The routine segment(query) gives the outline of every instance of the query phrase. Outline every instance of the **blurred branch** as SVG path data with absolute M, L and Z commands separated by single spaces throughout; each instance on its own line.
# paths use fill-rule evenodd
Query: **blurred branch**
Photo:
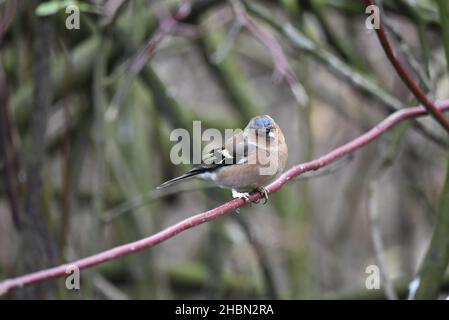
M 0 46 L 2 45 L 3 39 L 4 36 L 12 22 L 16 14 L 17 8 L 17 0 L 9 0 L 11 1 L 6 1 L 2 3 L 0 3 L 0 10 L 2 6 L 6 7 L 4 11 L 0 11 Z
M 173 186 L 172 188 L 152 190 L 147 193 L 135 196 L 124 202 L 110 209 L 103 213 L 101 219 L 103 223 L 109 223 L 124 214 L 134 209 L 139 208 L 156 200 L 176 194 L 182 192 L 191 192 L 209 188 L 215 188 L 216 186 L 211 184 L 202 186 L 195 186 L 191 183 L 187 184 Z
M 253 249 L 257 257 L 259 266 L 262 270 L 262 274 L 265 282 L 268 299 L 279 299 L 280 295 L 275 281 L 273 271 L 269 261 L 268 256 L 262 244 L 255 234 L 251 229 L 250 223 L 241 215 L 238 214 L 231 216 L 235 219 L 242 229 Z
M 70 191 L 71 183 L 70 168 L 72 164 L 71 161 L 71 151 L 70 147 L 71 143 L 71 134 L 72 122 L 69 105 L 68 106 L 70 99 L 66 98 L 70 96 L 70 76 L 72 67 L 71 62 L 68 58 L 66 61 L 64 76 L 64 97 L 62 101 L 63 122 L 62 144 L 61 151 L 61 166 L 62 188 L 63 195 L 62 200 L 62 208 L 59 238 L 60 257 L 64 257 L 64 249 L 69 235 L 70 217 Z
M 73 69 L 74 71 L 71 78 L 71 85 L 75 88 L 79 88 L 85 85 L 89 78 L 93 65 L 93 58 L 96 53 L 98 42 L 96 38 L 90 38 L 79 45 L 73 50 L 70 59 L 73 65 Z M 30 81 L 22 84 L 12 98 L 12 108 L 14 111 L 14 116 L 18 129 L 23 131 L 28 127 L 32 112 L 32 82 Z M 50 84 L 54 99 L 58 99 L 64 96 L 64 82 L 65 62 L 62 57 L 55 57 L 54 61 L 52 65 Z
M 106 111 L 106 115 L 109 121 L 113 121 L 116 117 L 125 95 L 133 78 L 138 74 L 153 56 L 158 45 L 169 35 L 182 32 L 182 25 L 180 25 L 180 21 L 184 20 L 191 12 L 191 0 L 184 0 L 178 8 L 174 16 L 169 15 L 160 18 L 159 26 L 157 29 L 146 42 L 146 43 L 130 60 L 123 78 L 119 84 L 117 91 L 112 100 L 111 104 Z
M 168 268 L 167 272 L 173 287 L 180 287 L 184 289 L 189 289 L 195 292 L 204 288 L 205 283 L 207 283 L 209 276 L 207 268 L 202 264 L 192 261 L 187 263 L 181 263 Z M 236 273 L 224 273 L 220 280 L 219 286 L 224 295 L 228 295 L 233 293 L 239 295 L 239 297 L 257 298 L 261 297 L 263 293 L 261 292 L 260 287 L 255 284 L 250 277 Z
M 335 32 L 335 31 L 327 19 L 325 9 L 329 9 L 328 8 L 325 3 L 320 0 L 319 1 L 313 0 L 307 0 L 311 10 L 317 19 L 324 33 L 326 40 L 330 46 L 334 48 L 335 52 L 347 62 L 352 64 L 356 64 L 358 60 L 348 47 L 345 42 L 340 39 Z
M 439 289 L 443 281 L 445 272 L 449 262 L 449 235 L 448 231 L 449 225 L 449 159 L 448 157 L 446 177 L 437 210 L 435 225 L 430 244 L 425 256 L 418 274 L 419 286 L 414 297 L 416 299 L 435 299 L 438 297 Z
M 421 53 L 421 57 L 423 61 L 424 65 L 424 71 L 427 76 L 429 76 L 429 72 L 430 52 L 429 43 L 426 32 L 427 30 L 427 23 L 425 19 L 421 16 L 420 12 L 420 8 L 417 8 L 417 3 L 412 4 L 409 0 L 401 0 L 396 3 L 401 11 L 405 12 L 416 22 L 417 26 L 420 44 Z
M 217 31 L 216 33 L 210 33 L 204 37 L 201 37 L 198 41 L 199 47 L 206 63 L 218 80 L 220 84 L 225 88 L 224 92 L 232 103 L 233 106 L 241 116 L 240 125 L 243 125 L 249 121 L 254 115 L 259 114 L 261 109 L 257 104 L 251 92 L 247 79 L 243 73 L 240 66 L 231 51 L 224 56 L 223 50 L 228 50 L 223 48 L 229 40 L 225 39 L 212 56 L 208 53 L 211 51 L 217 46 L 219 42 L 218 37 L 219 35 Z M 221 61 L 217 61 L 217 53 L 223 56 Z
M 33 16 L 32 20 L 34 29 L 32 50 L 34 63 L 33 72 L 33 110 L 31 122 L 30 142 L 27 156 L 27 169 L 26 194 L 24 215 L 22 219 L 23 225 L 22 241 L 19 250 L 26 254 L 20 262 L 19 269 L 26 272 L 35 266 L 44 266 L 54 262 L 56 257 L 55 244 L 50 233 L 50 229 L 45 216 L 43 173 L 43 165 L 45 158 L 45 135 L 47 123 L 47 111 L 51 103 L 52 91 L 50 78 L 51 62 L 52 34 L 53 30 L 52 21 L 46 18 L 40 18 Z M 23 297 L 30 298 L 47 297 L 48 291 L 42 286 L 25 291 Z
M 449 12 L 449 7 L 447 2 L 443 0 L 436 0 L 436 1 L 438 5 L 440 17 L 440 21 L 442 26 L 443 36 L 443 43 L 445 51 L 446 61 L 447 70 L 449 73 L 449 22 L 448 18 Z
M 13 134 L 13 120 L 12 122 L 9 107 L 9 86 L 4 76 L 3 69 L 0 64 L 0 172 L 2 172 L 4 176 L 4 181 L 6 192 L 14 226 L 19 229 L 21 225 L 19 207 L 19 201 L 18 197 L 20 193 L 19 190 L 20 185 L 19 180 L 20 171 L 18 157 L 18 150 L 14 143 Z
M 431 28 L 435 31 L 441 32 L 441 25 L 438 19 L 438 15 L 434 7 L 428 5 L 431 3 L 429 2 L 402 0 L 397 1 L 383 1 L 382 5 L 387 9 L 395 14 L 402 16 L 409 19 L 412 23 L 416 23 L 418 25 L 422 24 Z M 358 11 L 361 12 L 362 10 Z
M 93 65 L 97 52 L 99 37 L 92 37 L 80 43 L 72 52 L 73 72 L 71 85 L 75 88 L 84 88 L 89 78 L 92 74 Z M 12 97 L 11 102 L 12 108 L 17 126 L 21 130 L 25 130 L 28 126 L 32 108 L 32 83 L 30 81 L 22 84 Z M 56 100 L 62 97 L 64 92 L 63 88 L 64 68 L 64 59 L 56 56 L 51 72 L 51 87 L 53 91 L 53 98 Z M 188 22 L 192 21 L 212 7 L 224 1 L 225 0 L 198 0 L 193 3 L 190 15 L 186 17 L 184 22 Z M 116 61 L 128 50 L 127 43 L 118 39 L 120 41 L 115 47 L 109 58 L 108 64 Z M 136 17 L 140 25 L 144 24 L 146 32 L 152 33 L 156 30 L 154 26 L 149 26 L 149 12 L 141 12 Z M 133 26 L 127 26 L 124 31 L 128 33 L 132 31 Z M 137 41 L 143 41 L 140 37 Z
M 325 297 L 326 299 L 341 300 L 377 300 L 386 299 L 385 293 L 381 290 L 371 290 L 364 288 L 364 289 L 352 292 L 340 293 L 335 294 L 331 294 Z M 409 281 L 405 280 L 398 282 L 394 287 L 394 289 L 397 293 L 399 299 L 407 299 Z M 440 290 L 449 290 L 449 279 L 447 276 L 441 285 Z
M 110 300 L 130 300 L 130 298 L 124 293 L 115 286 L 106 278 L 99 274 L 95 274 L 92 279 L 93 285 L 97 291 L 107 299 Z
M 184 127 L 189 123 L 185 116 L 185 112 L 174 98 L 169 94 L 167 89 L 165 85 L 161 80 L 151 65 L 146 65 L 140 77 L 144 83 L 152 93 L 153 99 L 154 104 L 160 114 L 164 116 L 173 128 L 177 128 Z
M 283 79 L 286 81 L 295 97 L 298 104 L 303 107 L 307 105 L 309 98 L 302 84 L 299 82 L 284 53 L 281 46 L 275 37 L 268 31 L 262 27 L 248 15 L 245 8 L 239 0 L 230 0 L 237 20 L 264 45 L 269 49 L 272 56 L 275 67 L 275 70 L 273 76 L 274 79 Z
M 428 68 L 421 66 L 419 61 L 415 58 L 413 54 L 413 50 L 406 42 L 400 31 L 392 24 L 388 21 L 385 21 L 385 25 L 386 29 L 390 32 L 393 37 L 399 44 L 399 48 L 409 66 L 413 69 L 414 72 L 418 77 L 421 83 L 426 91 L 430 91 L 432 86 L 430 79 L 428 75 Z
M 436 13 L 432 8 L 427 5 L 429 1 L 420 1 L 399 0 L 395 1 L 382 1 L 382 5 L 390 12 L 407 19 L 412 23 L 420 24 L 421 19 L 422 24 L 435 31 L 441 32 L 441 26 Z M 361 13 L 364 9 L 362 1 L 345 0 L 341 1 L 329 0 L 320 0 L 323 4 L 330 8 L 335 9 L 348 16 L 354 16 L 359 17 Z M 405 2 L 408 6 L 403 6 Z
M 444 275 L 449 262 L 449 234 L 448 230 L 449 226 L 449 157 L 447 163 L 447 168 L 446 177 L 438 205 L 435 225 L 430 244 L 419 272 L 419 286 L 416 292 L 415 298 L 420 299 L 434 299 L 438 297 L 438 291 L 440 286 L 443 281 Z M 446 56 L 448 72 L 449 70 L 449 23 L 447 19 L 449 12 L 449 7 L 447 1 L 443 0 L 437 0 L 440 14 L 440 20 L 443 28 L 443 39 Z
M 217 48 L 215 52 L 211 55 L 210 59 L 216 64 L 222 63 L 225 58 L 234 45 L 237 38 L 241 31 L 243 27 L 243 22 L 238 19 L 234 19 L 234 20 L 224 40 Z
M 113 25 L 123 10 L 128 0 L 110 0 L 105 3 L 103 12 L 104 16 L 101 22 L 101 28 L 105 29 L 110 26 Z
M 104 116 L 107 104 L 107 95 L 105 89 L 104 80 L 106 76 L 107 62 L 111 51 L 110 38 L 103 32 L 101 32 L 97 35 L 98 39 L 98 52 L 95 57 L 95 62 L 93 70 L 92 89 L 92 99 L 94 119 L 93 134 L 95 161 L 95 176 L 93 180 L 94 182 L 94 195 L 92 203 L 92 211 L 96 218 L 99 218 L 103 209 L 103 202 L 106 166 L 105 154 L 106 136 L 106 128 Z
M 250 2 L 245 2 L 249 12 L 255 15 L 270 25 L 275 29 L 283 34 L 290 41 L 294 48 L 301 50 L 309 54 L 319 62 L 327 66 L 330 70 L 338 76 L 342 77 L 355 87 L 371 96 L 381 103 L 384 108 L 391 113 L 406 107 L 403 103 L 395 97 L 391 95 L 372 80 L 354 69 L 350 66 L 327 50 L 321 48 L 299 30 L 289 23 L 281 24 L 275 21 L 269 13 L 260 6 Z M 447 148 L 448 142 L 427 129 L 420 123 L 415 121 L 413 124 L 414 127 L 420 134 L 434 142 L 440 147 Z
M 392 165 L 400 147 L 400 143 L 405 133 L 409 126 L 409 123 L 405 123 L 398 126 L 396 130 L 394 130 L 394 136 L 381 161 L 377 168 L 369 185 L 369 210 L 368 208 L 371 232 L 371 237 L 373 245 L 375 261 L 379 268 L 385 295 L 389 300 L 394 300 L 398 299 L 394 286 L 387 272 L 386 264 L 384 258 L 384 249 L 380 224 L 380 218 L 379 201 L 375 197 L 376 193 L 383 187 L 381 180 L 385 175 L 387 171 Z
M 220 217 L 241 207 L 247 204 L 244 199 L 234 199 L 208 211 L 192 216 L 148 237 L 110 249 L 76 261 L 25 275 L 15 278 L 4 280 L 0 282 L 0 295 L 12 290 L 30 284 L 66 275 L 66 269 L 68 265 L 76 266 L 80 269 L 89 268 L 126 255 L 152 247 L 173 237 L 186 230 L 200 225 Z M 404 109 L 393 113 L 367 132 L 347 143 L 314 160 L 294 166 L 285 172 L 277 179 L 266 187 L 267 193 L 272 194 L 280 189 L 295 177 L 305 172 L 317 170 L 328 165 L 338 159 L 348 154 L 353 153 L 371 142 L 376 140 L 383 134 L 405 120 L 426 115 L 426 109 L 421 106 Z M 250 202 L 254 202 L 264 197 L 260 192 L 254 192 L 249 197 Z M 438 107 L 440 111 L 444 111 L 449 110 L 449 100 L 445 100 L 440 103 Z
M 381 18 L 379 18 L 379 28 L 375 29 L 380 42 L 388 58 L 392 64 L 395 68 L 397 72 L 400 77 L 410 90 L 429 112 L 435 119 L 437 121 L 444 127 L 447 132 L 449 132 L 449 121 L 433 102 L 419 86 L 415 81 L 407 70 L 403 65 L 398 59 L 389 41 Z M 375 0 L 365 0 L 366 6 L 376 5 Z

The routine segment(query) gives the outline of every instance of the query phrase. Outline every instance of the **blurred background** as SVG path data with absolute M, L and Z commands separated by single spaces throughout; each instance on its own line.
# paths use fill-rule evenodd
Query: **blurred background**
M 170 132 L 178 127 L 192 131 L 192 120 L 202 120 L 202 128 L 243 128 L 251 117 L 268 113 L 283 128 L 290 151 L 288 167 L 316 158 L 357 137 L 397 109 L 419 104 L 397 75 L 385 55 L 373 30 L 365 28 L 365 8 L 361 1 L 343 0 L 223 1 L 214 0 L 180 1 L 163 0 L 30 1 L 0 0 L 0 279 L 10 278 L 83 257 L 148 236 L 183 219 L 231 200 L 231 192 L 212 187 L 203 181 L 191 180 L 168 189 L 154 190 L 161 183 L 191 168 L 187 165 L 173 165 L 170 160 Z M 1 298 L 132 299 L 273 298 L 277 299 L 386 298 L 384 290 L 367 290 L 367 266 L 376 264 L 385 272 L 399 297 L 405 297 L 407 283 L 415 277 L 431 237 L 446 170 L 447 138 L 438 123 L 427 117 L 401 124 L 367 146 L 328 168 L 292 181 L 270 197 L 267 205 L 255 204 L 182 233 L 155 247 L 81 272 L 81 290 L 65 290 L 64 279 L 45 282 L 12 292 Z M 396 51 L 414 78 L 433 100 L 448 98 L 449 81 L 437 4 L 429 0 L 380 2 L 387 30 Z M 376 233 L 380 235 L 382 248 L 376 251 L 372 243 Z

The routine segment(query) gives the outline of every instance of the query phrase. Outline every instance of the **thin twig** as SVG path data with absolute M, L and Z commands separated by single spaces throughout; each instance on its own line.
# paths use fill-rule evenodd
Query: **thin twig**
M 0 45 L 2 44 L 3 38 L 15 17 L 17 9 L 17 0 L 10 0 L 12 1 L 8 1 L 4 4 L 6 8 L 5 8 L 4 12 L 0 13 Z M 0 3 L 1 6 L 4 3 Z
M 388 300 L 397 300 L 398 297 L 393 284 L 388 274 L 384 257 L 384 248 L 380 226 L 380 222 L 379 201 L 376 201 L 375 194 L 382 186 L 381 180 L 394 162 L 394 158 L 397 156 L 401 141 L 408 127 L 408 124 L 404 124 L 396 129 L 394 134 L 394 138 L 391 142 L 375 172 L 369 186 L 369 205 L 368 214 L 370 222 L 371 236 L 376 264 L 378 265 L 382 281 L 382 287 Z
M 110 300 L 130 300 L 130 298 L 124 293 L 115 286 L 106 278 L 100 274 L 94 274 L 93 277 L 92 281 L 93 285 L 97 291 L 107 299 Z
M 160 17 L 159 27 L 158 28 L 146 43 L 130 60 L 127 67 L 126 73 L 120 83 L 119 83 L 117 91 L 113 98 L 111 103 L 106 112 L 106 116 L 107 120 L 112 121 L 116 118 L 120 107 L 132 80 L 143 68 L 153 56 L 157 48 L 167 35 L 173 34 L 175 33 L 193 36 L 193 33 L 189 28 L 186 32 L 178 23 L 188 17 L 191 11 L 192 1 L 190 0 L 184 0 L 178 8 L 174 16 L 168 15 L 165 17 Z
M 152 247 L 169 239 L 186 230 L 200 225 L 212 220 L 216 219 L 241 207 L 247 204 L 244 199 L 234 199 L 230 201 L 210 210 L 198 214 L 183 220 L 157 233 L 145 238 L 110 249 L 76 261 L 25 275 L 15 278 L 7 279 L 0 282 L 0 295 L 14 289 L 22 287 L 26 285 L 43 281 L 66 275 L 67 266 L 75 266 L 80 269 L 89 268 L 126 255 Z M 360 149 L 371 142 L 376 140 L 383 134 L 405 120 L 426 115 L 427 111 L 424 107 L 419 106 L 404 109 L 393 113 L 367 132 L 347 143 L 314 160 L 294 166 L 285 172 L 277 179 L 266 187 L 267 194 L 271 194 L 279 190 L 295 177 L 305 172 L 317 170 L 343 157 Z M 449 100 L 445 100 L 440 103 L 438 107 L 440 111 L 445 111 L 449 110 Z M 249 200 L 252 202 L 259 200 L 264 196 L 260 193 L 256 192 L 249 195 Z
M 2 162 L 0 165 L 0 173 L 3 173 L 6 192 L 13 222 L 16 229 L 19 229 L 21 225 L 19 210 L 19 201 L 18 196 L 19 194 L 18 167 L 16 162 L 17 158 L 17 151 L 14 147 L 14 142 L 12 138 L 12 125 L 11 116 L 9 110 L 9 86 L 4 76 L 3 66 L 0 66 L 0 161 Z
M 379 28 L 375 29 L 380 42 L 388 58 L 392 64 L 395 68 L 397 72 L 400 77 L 410 90 L 436 120 L 444 127 L 447 132 L 449 132 L 449 119 L 444 116 L 444 115 L 437 107 L 434 103 L 419 86 L 415 81 L 410 74 L 403 65 L 398 59 L 389 41 L 383 24 L 382 19 L 379 19 Z M 366 6 L 376 5 L 375 0 L 365 0 Z
M 432 87 L 430 79 L 427 73 L 426 68 L 421 66 L 419 61 L 416 58 L 413 53 L 413 49 L 407 44 L 404 38 L 400 32 L 391 22 L 385 21 L 385 25 L 386 29 L 390 32 L 393 37 L 399 44 L 399 48 L 401 53 L 402 53 L 408 64 L 413 70 L 418 77 L 423 86 L 426 91 L 430 91 L 431 86 Z
M 237 37 L 242 29 L 243 25 L 244 25 L 240 19 L 236 18 L 232 24 L 229 30 L 225 39 L 211 56 L 211 61 L 212 61 L 217 64 L 221 63 L 225 58 L 233 46 L 235 42 Z
M 183 185 L 178 185 L 171 188 L 163 189 L 152 190 L 148 192 L 143 194 L 137 195 L 126 201 L 108 210 L 102 214 L 101 219 L 102 223 L 109 223 L 126 213 L 130 211 L 144 206 L 156 200 L 176 194 L 184 192 L 197 191 L 204 189 L 210 188 L 214 188 L 217 186 L 210 184 L 195 187 L 191 184 L 185 184 Z
M 367 93 L 381 103 L 384 110 L 392 113 L 405 107 L 403 103 L 395 97 L 390 94 L 368 77 L 359 72 L 330 52 L 320 47 L 313 41 L 296 28 L 290 23 L 277 23 L 268 12 L 254 2 L 245 2 L 248 11 L 267 23 L 287 38 L 295 49 L 309 54 L 320 63 L 329 68 L 331 72 L 347 80 L 351 85 L 360 90 Z M 446 149 L 448 145 L 447 141 L 424 127 L 421 123 L 414 121 L 413 127 L 423 136 L 430 139 L 442 148 Z
M 300 106 L 307 106 L 309 98 L 302 84 L 299 82 L 284 53 L 281 46 L 277 40 L 269 31 L 262 27 L 253 19 L 248 15 L 244 6 L 237 0 L 230 0 L 235 14 L 239 22 L 265 46 L 269 49 L 272 56 L 275 67 L 273 78 L 276 80 L 285 79 L 295 97 L 296 100 Z
M 27 159 L 26 192 L 23 222 L 22 241 L 18 250 L 28 250 L 28 254 L 24 256 L 19 267 L 22 272 L 26 272 L 36 266 L 43 267 L 55 263 L 56 253 L 56 246 L 51 229 L 45 218 L 44 190 L 43 177 L 45 157 L 45 134 L 47 126 L 47 114 L 52 98 L 51 71 L 51 50 L 53 26 L 48 18 L 41 18 L 34 16 L 32 20 L 34 31 L 32 50 L 33 54 L 33 78 L 34 82 L 33 91 L 33 110 L 31 122 L 29 148 L 28 152 L 31 156 Z M 44 298 L 48 293 L 48 288 L 45 284 L 23 291 L 23 298 Z M 34 0 L 32 4 L 34 8 L 38 1 Z
M 251 245 L 258 260 L 262 273 L 266 287 L 267 297 L 274 300 L 279 299 L 280 295 L 270 263 L 269 258 L 263 245 L 252 230 L 251 225 L 245 218 L 238 214 L 233 216 L 242 229 L 247 238 L 248 241 Z
M 70 100 L 71 89 L 73 88 L 71 75 L 73 70 L 73 63 L 67 49 L 66 44 L 63 42 L 61 43 L 64 55 L 63 88 L 64 96 L 61 102 L 62 106 L 62 119 L 61 148 L 59 149 L 61 153 L 62 200 L 62 210 L 59 235 L 58 244 L 59 244 L 60 258 L 64 257 L 64 252 L 68 237 L 70 228 L 70 207 L 71 181 L 70 168 L 72 164 L 71 148 L 73 131 L 72 128 L 74 127 L 70 105 L 74 102 Z
M 445 180 L 436 211 L 435 224 L 431 240 L 418 274 L 419 282 L 415 297 L 418 299 L 434 299 L 438 297 L 440 287 L 444 280 L 444 276 L 449 262 L 449 238 L 447 230 L 449 223 L 449 158 L 447 162 L 446 176 Z M 449 8 L 446 0 L 437 0 L 436 2 L 439 10 L 439 14 L 443 32 L 443 42 L 445 50 L 446 60 L 446 65 L 449 72 L 449 23 L 447 19 Z

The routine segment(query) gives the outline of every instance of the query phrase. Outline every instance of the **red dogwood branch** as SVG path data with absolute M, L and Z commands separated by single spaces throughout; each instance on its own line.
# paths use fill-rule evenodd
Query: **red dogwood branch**
M 76 261 L 15 278 L 4 280 L 0 282 L 0 295 L 17 288 L 30 284 L 66 275 L 66 273 L 73 271 L 73 267 L 83 269 L 95 266 L 100 264 L 156 245 L 175 236 L 179 233 L 190 228 L 197 226 L 217 218 L 236 209 L 245 205 L 245 200 L 241 199 L 234 199 L 215 208 L 188 218 L 153 235 L 143 239 L 113 248 Z M 420 106 L 400 110 L 390 115 L 370 130 L 362 135 L 315 160 L 294 166 L 284 173 L 276 180 L 266 187 L 268 194 L 275 192 L 295 177 L 305 172 L 319 169 L 348 154 L 352 153 L 378 138 L 383 134 L 402 121 L 408 119 L 426 115 L 427 113 L 426 109 Z M 449 110 L 449 99 L 441 102 L 437 108 L 441 111 L 445 111 Z M 256 192 L 249 196 L 251 201 L 257 201 L 263 197 L 260 193 Z
M 449 120 L 437 107 L 434 103 L 419 86 L 407 70 L 403 65 L 398 59 L 389 41 L 383 24 L 381 19 L 379 19 L 379 28 L 375 29 L 380 42 L 388 58 L 393 65 L 400 77 L 410 90 L 436 120 L 444 127 L 447 132 L 449 132 Z M 376 0 L 365 0 L 366 6 L 376 5 Z

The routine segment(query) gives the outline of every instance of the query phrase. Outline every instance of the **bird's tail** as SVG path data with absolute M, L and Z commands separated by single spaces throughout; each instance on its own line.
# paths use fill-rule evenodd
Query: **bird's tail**
M 201 174 L 205 172 L 207 170 L 200 168 L 195 168 L 187 172 L 182 175 L 167 181 L 155 188 L 157 189 L 161 189 L 169 186 L 182 180 L 184 180 L 195 176 Z

